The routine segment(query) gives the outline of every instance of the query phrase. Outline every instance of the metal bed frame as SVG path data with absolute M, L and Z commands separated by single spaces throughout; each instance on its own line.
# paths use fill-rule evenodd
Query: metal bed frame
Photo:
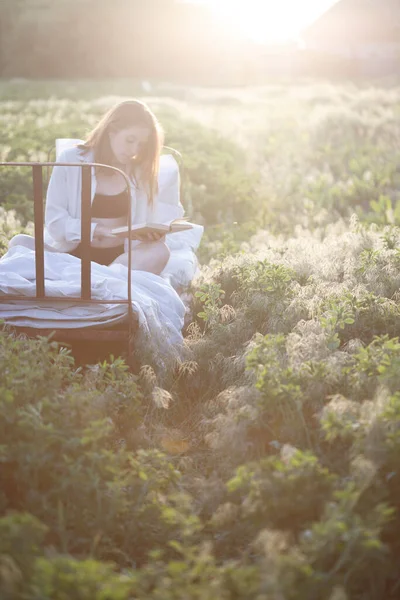
M 127 176 L 121 169 L 99 163 L 81 163 L 49 161 L 47 162 L 0 162 L 0 167 L 28 167 L 32 168 L 34 213 L 35 258 L 36 280 L 36 299 L 48 304 L 68 301 L 75 304 L 115 304 L 128 305 L 128 322 L 126 328 L 118 329 L 114 326 L 98 328 L 94 326 L 70 329 L 44 329 L 29 327 L 10 326 L 12 330 L 19 334 L 25 334 L 29 337 L 46 336 L 53 335 L 52 339 L 61 342 L 87 341 L 120 342 L 126 345 L 127 351 L 127 364 L 132 368 L 135 364 L 133 358 L 134 334 L 138 326 L 137 318 L 132 308 L 131 285 L 131 266 L 132 262 L 131 247 L 132 223 L 131 202 L 128 209 L 128 236 L 129 244 L 128 253 L 127 298 L 120 300 L 99 300 L 91 298 L 91 272 L 90 249 L 91 213 L 91 167 L 105 167 L 123 175 L 128 191 L 131 185 Z M 44 272 L 44 212 L 43 189 L 43 168 L 47 167 L 46 178 L 46 186 L 49 180 L 49 168 L 57 165 L 82 169 L 81 212 L 81 245 L 82 249 L 81 270 L 81 293 L 79 298 L 46 295 Z M 31 302 L 34 296 L 12 295 L 0 296 L 0 304 L 11 300 L 21 302 Z M 181 154 L 173 148 L 163 146 L 178 158 L 181 167 Z M 52 151 L 48 152 L 48 159 Z

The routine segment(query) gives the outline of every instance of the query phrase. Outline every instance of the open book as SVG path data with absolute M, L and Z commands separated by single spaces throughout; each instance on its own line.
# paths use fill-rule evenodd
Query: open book
M 131 225 L 132 237 L 139 235 L 144 235 L 150 233 L 170 233 L 188 230 L 193 228 L 192 224 L 188 222 L 183 218 L 181 218 L 161 223 L 146 223 Z M 124 226 L 112 229 L 112 234 L 123 237 L 128 236 L 128 226 Z

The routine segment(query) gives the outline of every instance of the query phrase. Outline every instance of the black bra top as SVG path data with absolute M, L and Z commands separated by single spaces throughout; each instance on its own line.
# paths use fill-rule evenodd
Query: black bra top
M 91 209 L 91 213 L 92 217 L 103 218 L 114 218 L 127 216 L 130 198 L 130 194 L 126 188 L 123 192 L 115 195 L 95 194 Z

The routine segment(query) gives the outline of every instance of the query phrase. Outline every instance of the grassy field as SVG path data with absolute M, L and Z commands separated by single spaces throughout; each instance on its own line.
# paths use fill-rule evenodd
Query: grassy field
M 143 92 L 138 82 L 37 82 L 0 82 L 1 161 L 45 159 L 56 137 L 83 137 L 104 110 L 120 99 L 133 96 L 144 98 L 159 117 L 170 144 L 183 153 L 183 201 L 190 217 L 206 226 L 200 253 L 201 273 L 192 286 L 192 321 L 184 331 L 188 358 L 162 374 L 147 361 L 136 375 L 129 372 L 120 357 L 79 369 L 68 351 L 47 340 L 14 339 L 5 328 L 0 339 L 0 553 L 0 597 L 6 599 L 28 599 L 253 600 L 390 600 L 399 598 L 400 460 L 400 210 L 398 201 L 400 185 L 400 88 L 309 82 L 242 89 L 191 89 L 162 85 Z M 0 180 L 1 253 L 6 251 L 8 239 L 17 231 L 30 230 L 32 215 L 29 174 L 4 168 Z

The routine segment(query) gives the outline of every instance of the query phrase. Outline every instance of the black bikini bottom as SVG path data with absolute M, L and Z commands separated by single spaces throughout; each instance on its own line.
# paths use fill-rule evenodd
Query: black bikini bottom
M 99 264 L 106 265 L 110 264 L 119 256 L 124 253 L 124 244 L 114 247 L 106 248 L 102 248 L 90 247 L 90 260 Z M 81 244 L 79 244 L 76 249 L 69 252 L 69 254 L 82 259 L 81 252 Z

